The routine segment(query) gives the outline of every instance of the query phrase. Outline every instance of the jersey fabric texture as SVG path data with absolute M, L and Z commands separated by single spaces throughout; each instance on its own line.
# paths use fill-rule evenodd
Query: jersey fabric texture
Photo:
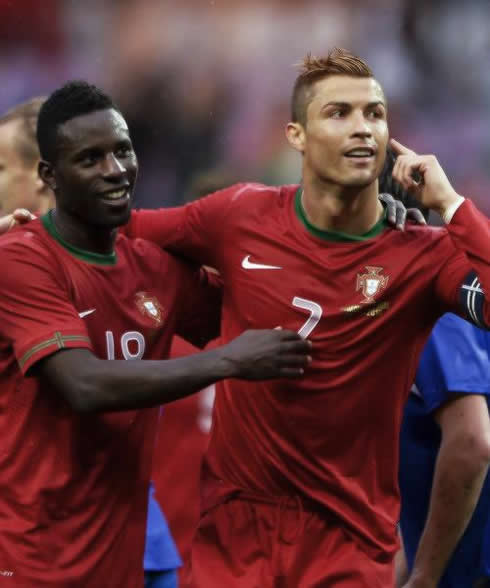
M 447 314 L 438 321 L 424 350 L 416 377 L 416 383 L 405 408 L 400 445 L 400 487 L 402 499 L 401 526 L 408 566 L 412 568 L 419 541 L 427 518 L 435 465 L 441 439 L 440 429 L 433 416 L 434 411 L 450 400 L 453 394 L 483 394 L 488 401 L 490 393 L 490 335 L 451 314 Z M 490 537 L 490 481 L 487 475 L 475 512 L 438 585 L 442 588 L 459 588 L 472 585 L 480 576 L 490 576 L 490 554 L 487 548 Z
M 216 336 L 220 300 L 213 288 L 208 288 L 201 272 L 181 262 L 146 241 L 118 235 L 113 254 L 101 255 L 81 251 L 65 243 L 58 235 L 50 214 L 8 234 L 0 242 L 1 259 L 8 270 L 0 274 L 0 439 L 0 570 L 10 572 L 1 576 L 2 585 L 18 588 L 67 588 L 143 586 L 143 556 L 149 480 L 158 409 L 92 414 L 75 413 L 61 395 L 36 376 L 36 364 L 49 355 L 69 348 L 86 348 L 102 359 L 159 359 L 167 357 L 173 333 L 193 331 L 206 339 Z
M 208 445 L 215 391 L 215 386 L 211 385 L 196 394 L 171 403 L 164 408 L 158 427 L 157 440 L 154 453 L 152 472 L 152 477 L 155 488 L 155 495 L 164 513 L 183 562 L 189 558 L 191 543 L 199 521 L 199 479 L 203 456 Z M 180 337 L 174 337 L 170 352 L 172 359 L 195 353 L 199 350 Z M 205 349 L 214 347 L 218 344 L 213 341 Z
M 390 562 L 397 548 L 396 528 L 399 512 L 398 472 L 399 436 L 403 406 L 416 373 L 419 356 L 436 320 L 446 311 L 459 312 L 460 286 L 472 269 L 477 271 L 484 289 L 490 293 L 489 224 L 468 200 L 464 202 L 447 228 L 408 226 L 404 232 L 388 228 L 383 218 L 365 235 L 357 237 L 319 230 L 310 225 L 302 208 L 299 186 L 273 187 L 241 183 L 178 209 L 133 212 L 127 233 L 150 239 L 171 250 L 218 269 L 225 284 L 221 336 L 226 342 L 248 328 L 286 328 L 296 330 L 313 341 L 313 361 L 302 379 L 261 382 L 225 381 L 216 396 L 214 418 L 202 485 L 203 512 L 242 492 L 254 497 L 299 497 L 307 508 L 335 518 L 346 533 L 355 538 L 371 559 Z M 483 311 L 489 324 L 487 303 Z

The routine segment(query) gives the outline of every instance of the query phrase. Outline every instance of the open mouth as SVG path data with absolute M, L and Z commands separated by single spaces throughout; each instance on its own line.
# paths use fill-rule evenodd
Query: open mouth
M 344 156 L 351 159 L 360 160 L 365 160 L 367 161 L 375 157 L 375 149 L 368 147 L 359 147 L 348 151 L 344 155 Z
M 101 195 L 101 200 L 106 204 L 113 206 L 118 206 L 125 205 L 129 202 L 130 196 L 130 191 L 128 186 L 124 187 L 116 190 L 105 192 Z

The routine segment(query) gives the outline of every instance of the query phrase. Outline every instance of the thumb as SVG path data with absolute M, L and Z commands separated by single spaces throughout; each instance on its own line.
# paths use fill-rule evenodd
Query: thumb
M 390 145 L 397 155 L 415 155 L 414 151 L 409 149 L 402 144 L 396 140 L 392 138 L 391 140 L 390 138 Z

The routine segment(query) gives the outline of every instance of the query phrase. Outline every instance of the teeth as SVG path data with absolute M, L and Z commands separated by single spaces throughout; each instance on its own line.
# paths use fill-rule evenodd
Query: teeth
M 115 200 L 121 198 L 125 195 L 127 190 L 126 189 L 122 189 L 114 192 L 105 193 L 103 198 Z
M 373 155 L 373 151 L 368 149 L 355 149 L 349 152 L 345 155 L 359 157 L 364 157 L 371 156 Z

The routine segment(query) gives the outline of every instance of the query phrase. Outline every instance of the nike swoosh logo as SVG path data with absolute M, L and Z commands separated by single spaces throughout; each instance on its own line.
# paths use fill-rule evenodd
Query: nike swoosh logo
M 250 255 L 247 255 L 242 261 L 242 268 L 247 269 L 271 269 L 273 270 L 282 269 L 282 267 L 262 264 L 257 264 L 250 261 Z
M 79 317 L 82 318 L 83 318 L 91 314 L 97 310 L 94 308 L 81 312 L 79 312 Z

